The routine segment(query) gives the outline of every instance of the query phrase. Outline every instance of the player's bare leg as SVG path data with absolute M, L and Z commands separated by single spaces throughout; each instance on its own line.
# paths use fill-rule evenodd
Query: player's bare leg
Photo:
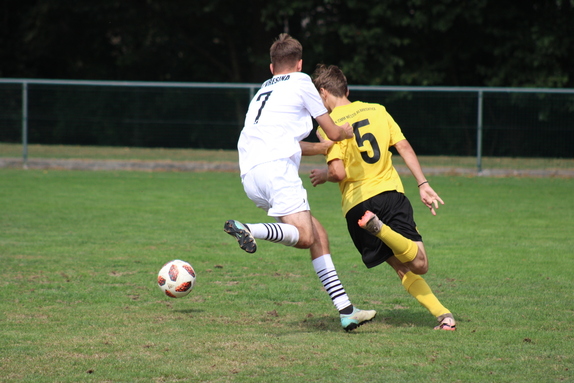
M 299 237 L 297 243 L 293 246 L 300 249 L 307 249 L 311 247 L 315 241 L 315 235 L 312 216 L 310 211 L 306 210 L 278 218 L 278 222 L 279 221 L 283 223 L 292 225 L 296 227 L 299 233 Z
M 420 275 L 427 274 L 429 266 L 428 265 L 428 260 L 426 252 L 423 243 L 419 241 L 414 242 L 417 246 L 418 250 L 414 260 L 408 263 L 408 265 L 412 272 Z

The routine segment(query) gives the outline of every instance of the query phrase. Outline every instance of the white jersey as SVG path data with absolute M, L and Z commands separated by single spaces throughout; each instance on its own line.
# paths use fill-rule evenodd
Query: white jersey
M 254 167 L 262 163 L 283 158 L 293 158 L 299 166 L 301 154 L 299 142 L 308 136 L 312 129 L 312 119 L 327 113 L 319 94 L 308 75 L 301 72 L 294 72 L 287 74 L 277 75 L 263 83 L 261 87 L 250 103 L 243 128 L 238 143 L 240 172 L 242 176 Z

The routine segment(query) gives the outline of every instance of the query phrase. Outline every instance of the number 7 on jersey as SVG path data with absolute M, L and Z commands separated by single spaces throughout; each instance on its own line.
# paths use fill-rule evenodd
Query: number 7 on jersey
M 273 91 L 268 91 L 270 92 L 265 92 L 260 94 L 257 98 L 256 101 L 260 101 L 263 98 L 261 106 L 258 111 L 257 115 L 255 119 L 254 124 L 257 124 L 260 117 L 263 109 L 272 92 Z

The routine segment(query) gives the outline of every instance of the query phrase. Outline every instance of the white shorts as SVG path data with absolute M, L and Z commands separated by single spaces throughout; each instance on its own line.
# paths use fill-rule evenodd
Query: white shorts
M 293 161 L 289 159 L 281 159 L 258 165 L 247 172 L 242 178 L 243 187 L 248 197 L 255 203 L 257 207 L 261 208 L 267 212 L 268 216 L 275 217 L 281 217 L 303 211 L 310 210 L 307 195 L 298 172 L 298 165 Z

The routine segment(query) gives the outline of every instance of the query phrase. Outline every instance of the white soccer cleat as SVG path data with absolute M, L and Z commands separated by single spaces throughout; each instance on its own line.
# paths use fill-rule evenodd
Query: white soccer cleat
M 374 319 L 377 314 L 375 310 L 361 310 L 355 307 L 354 306 L 352 314 L 340 314 L 341 324 L 345 331 L 349 331 L 353 330 L 362 325 Z

